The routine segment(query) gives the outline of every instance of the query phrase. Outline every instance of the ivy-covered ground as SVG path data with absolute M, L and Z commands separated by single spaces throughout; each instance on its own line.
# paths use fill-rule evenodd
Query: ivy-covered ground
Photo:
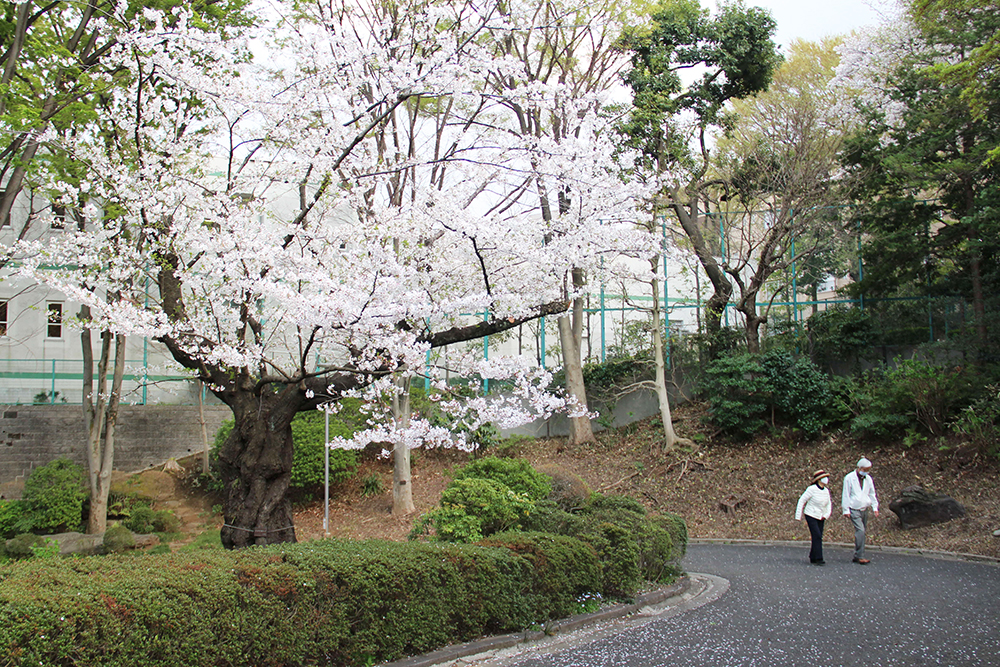
M 991 534 L 1000 528 L 1000 464 L 952 443 L 928 442 L 909 448 L 899 444 L 860 441 L 848 434 L 835 433 L 804 443 L 786 432 L 759 438 L 743 445 L 720 441 L 700 421 L 699 407 L 693 404 L 674 411 L 677 434 L 699 441 L 699 450 L 664 455 L 652 450 L 658 441 L 658 422 L 648 421 L 600 435 L 598 445 L 567 449 L 564 439 L 531 440 L 507 449 L 506 454 L 526 457 L 538 467 L 579 475 L 592 490 L 635 496 L 651 509 L 675 512 L 686 518 L 691 538 L 728 538 L 808 541 L 805 523 L 793 521 L 795 505 L 815 469 L 824 467 L 831 475 L 835 514 L 828 523 L 826 539 L 830 542 L 852 542 L 853 533 L 838 512 L 842 478 L 863 454 L 875 463 L 872 472 L 882 505 L 881 515 L 870 527 L 870 544 L 946 550 L 1000 557 L 1000 538 Z M 340 537 L 406 539 L 415 517 L 391 516 L 391 464 L 386 461 L 364 461 L 357 477 L 334 488 L 332 494 L 330 532 Z M 969 517 L 936 526 L 903 531 L 888 505 L 903 488 L 915 484 L 953 497 L 966 507 Z M 466 460 L 464 456 L 443 452 L 417 454 L 413 481 L 415 502 L 420 512 L 434 507 L 447 481 L 447 471 Z M 323 537 L 323 504 L 316 502 L 300 506 L 295 517 L 299 540 Z M 370 491 L 372 475 L 381 479 L 386 491 L 366 498 L 362 493 L 364 479 Z M 722 503 L 736 506 L 731 512 L 722 509 Z

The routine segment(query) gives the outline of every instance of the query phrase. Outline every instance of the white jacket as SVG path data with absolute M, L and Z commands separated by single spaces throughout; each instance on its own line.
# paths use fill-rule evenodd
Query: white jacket
M 863 483 L 859 481 L 857 471 L 854 471 L 845 476 L 843 484 L 842 511 L 844 515 L 850 515 L 850 509 L 863 510 L 870 508 L 877 512 L 879 507 L 873 480 L 870 474 L 863 478 Z
M 832 502 L 828 488 L 821 488 L 816 484 L 811 484 L 803 493 L 800 497 L 796 508 L 795 519 L 801 521 L 803 513 L 811 517 L 818 519 L 826 519 L 832 514 Z

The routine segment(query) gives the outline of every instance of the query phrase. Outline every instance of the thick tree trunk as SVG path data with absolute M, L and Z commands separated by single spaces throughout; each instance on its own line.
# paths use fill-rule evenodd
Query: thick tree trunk
M 235 425 L 220 453 L 220 470 L 224 488 L 224 526 L 221 532 L 223 545 L 229 549 L 257 545 L 296 541 L 291 502 L 286 493 L 289 488 L 293 456 L 291 421 L 303 404 L 304 397 L 297 387 L 286 387 L 279 393 L 236 390 L 226 398 L 234 413 Z
M 411 464 L 410 450 L 406 443 L 401 441 L 395 444 L 393 454 L 393 505 L 392 512 L 394 516 L 406 516 L 416 511 L 412 493 Z M 399 428 L 408 428 L 410 421 L 410 379 L 406 378 L 399 381 L 397 394 L 393 397 L 393 415 Z

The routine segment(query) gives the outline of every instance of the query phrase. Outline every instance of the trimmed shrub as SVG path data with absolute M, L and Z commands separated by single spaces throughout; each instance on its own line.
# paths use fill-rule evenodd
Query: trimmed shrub
M 132 510 L 131 516 L 123 521 L 122 525 L 132 532 L 140 534 L 156 533 L 170 533 L 177 532 L 180 527 L 180 521 L 173 513 L 167 510 L 161 510 L 157 511 L 147 506 L 139 506 Z
M 706 367 L 700 391 L 710 402 L 708 421 L 728 434 L 748 439 L 766 425 L 766 414 L 769 390 L 758 355 L 743 353 L 719 357 Z
M 679 573 L 679 563 L 686 551 L 687 537 L 686 526 L 680 517 L 670 514 L 650 516 L 639 502 L 626 496 L 597 496 L 580 513 L 580 539 L 592 543 L 597 550 L 606 571 L 604 583 L 608 594 L 621 594 L 635 590 L 644 581 L 671 582 Z M 635 552 L 626 547 L 624 541 L 635 545 Z M 618 529 L 624 530 L 628 538 L 623 537 Z M 608 525 L 616 527 L 614 531 L 609 530 Z
M 592 491 L 584 479 L 578 475 L 556 464 L 547 464 L 539 467 L 538 471 L 551 479 L 551 490 L 547 499 L 554 501 L 560 508 L 570 511 L 581 508 L 591 496 Z
M 534 504 L 526 495 L 517 493 L 501 483 L 490 479 L 464 478 L 453 480 L 442 493 L 440 507 L 425 514 L 418 522 L 411 536 L 418 535 L 432 525 L 436 532 L 436 539 L 443 541 L 462 542 L 474 542 L 492 534 L 517 527 L 532 511 Z
M 88 494 L 85 484 L 84 471 L 81 467 L 67 459 L 59 459 L 33 470 L 25 482 L 22 500 L 24 511 L 23 529 L 43 533 L 53 533 L 79 529 L 83 520 L 83 506 Z
M 33 548 L 43 547 L 46 541 L 40 536 L 29 533 L 23 533 L 7 541 L 5 547 L 7 556 L 11 558 L 20 559 L 26 559 L 34 556 Z
M 24 507 L 22 502 L 15 500 L 11 501 L 0 499 L 0 539 L 7 539 L 12 537 L 21 532 L 24 521 Z
M 575 538 L 547 533 L 518 531 L 499 533 L 481 542 L 482 546 L 496 546 L 511 550 L 528 560 L 534 571 L 534 586 L 529 592 L 533 618 L 550 618 L 570 614 L 575 607 L 577 597 L 601 590 L 601 569 L 596 553 L 591 546 Z
M 701 392 L 710 402 L 709 422 L 733 436 L 748 439 L 767 425 L 769 415 L 805 432 L 808 436 L 814 436 L 831 421 L 830 408 L 833 398 L 829 379 L 806 357 L 794 357 L 785 350 L 775 350 L 759 355 L 744 353 L 722 357 L 710 363 L 706 369 Z
M 472 478 L 489 480 L 500 483 L 516 493 L 525 496 L 532 501 L 537 501 L 546 498 L 551 491 L 551 478 L 535 470 L 527 460 L 495 457 L 486 457 L 474 461 L 456 470 L 453 476 L 454 481 Z
M 418 543 L 327 541 L 272 546 L 232 551 L 94 557 L 11 563 L 0 568 L 0 661 L 12 664 L 99 664 L 103 667 L 279 665 L 360 665 L 386 662 L 485 635 L 512 632 L 572 613 L 578 593 L 597 585 L 598 565 L 592 548 L 570 538 L 554 536 L 516 536 L 508 548 Z
M 117 525 L 108 528 L 104 534 L 103 543 L 104 549 L 106 553 L 119 553 L 134 548 L 135 544 L 135 538 L 131 531 L 123 525 Z
M 829 380 L 812 361 L 805 357 L 796 358 L 787 351 L 779 350 L 762 355 L 763 372 L 770 388 L 771 404 L 779 414 L 810 437 L 816 436 L 831 420 L 829 416 L 832 397 Z

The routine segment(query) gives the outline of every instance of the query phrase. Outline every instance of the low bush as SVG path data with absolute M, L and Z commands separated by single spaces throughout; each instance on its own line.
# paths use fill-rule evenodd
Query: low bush
M 567 537 L 520 535 L 498 541 L 507 548 L 417 543 L 327 541 L 226 551 L 15 562 L 0 567 L 0 662 L 13 665 L 86 664 L 106 667 L 272 665 L 367 665 L 394 660 L 486 634 L 509 633 L 574 612 L 579 594 L 597 583 L 598 566 L 593 548 Z
M 40 536 L 29 533 L 23 533 L 12 538 L 5 543 L 6 555 L 11 558 L 18 559 L 27 559 L 34 556 L 34 548 L 42 547 L 45 543 L 44 539 Z
M 138 506 L 132 510 L 131 515 L 123 521 L 122 525 L 132 532 L 141 534 L 154 533 L 170 533 L 177 532 L 180 527 L 180 521 L 173 513 L 167 510 L 154 510 L 147 506 Z
M 11 538 L 20 532 L 24 522 L 24 507 L 22 501 L 0 499 L 0 539 L 7 539 Z
M 26 480 L 22 497 L 23 519 L 20 525 L 22 530 L 43 533 L 63 532 L 78 529 L 83 521 L 83 506 L 89 495 L 85 485 L 84 469 L 67 459 L 57 459 L 46 465 L 34 469 Z
M 953 430 L 983 453 L 991 457 L 1000 458 L 1000 385 L 994 385 L 985 386 L 984 395 L 975 400 L 972 404 L 963 409 L 953 424 Z
M 106 553 L 121 553 L 135 547 L 135 539 L 133 534 L 129 529 L 122 525 L 117 525 L 108 528 L 104 535 L 103 542 L 103 546 Z
M 546 498 L 551 491 L 551 479 L 546 475 L 535 470 L 527 460 L 521 459 L 486 457 L 471 462 L 455 471 L 453 477 L 455 481 L 472 478 L 489 480 L 500 483 L 516 493 L 526 496 L 530 501 L 537 501 Z
M 899 360 L 895 367 L 874 369 L 859 376 L 839 381 L 837 395 L 848 417 L 852 431 L 878 437 L 897 436 L 904 433 L 918 431 L 933 436 L 940 436 L 957 417 L 962 407 L 970 403 L 974 385 L 974 372 L 962 367 L 941 365 L 919 359 Z

